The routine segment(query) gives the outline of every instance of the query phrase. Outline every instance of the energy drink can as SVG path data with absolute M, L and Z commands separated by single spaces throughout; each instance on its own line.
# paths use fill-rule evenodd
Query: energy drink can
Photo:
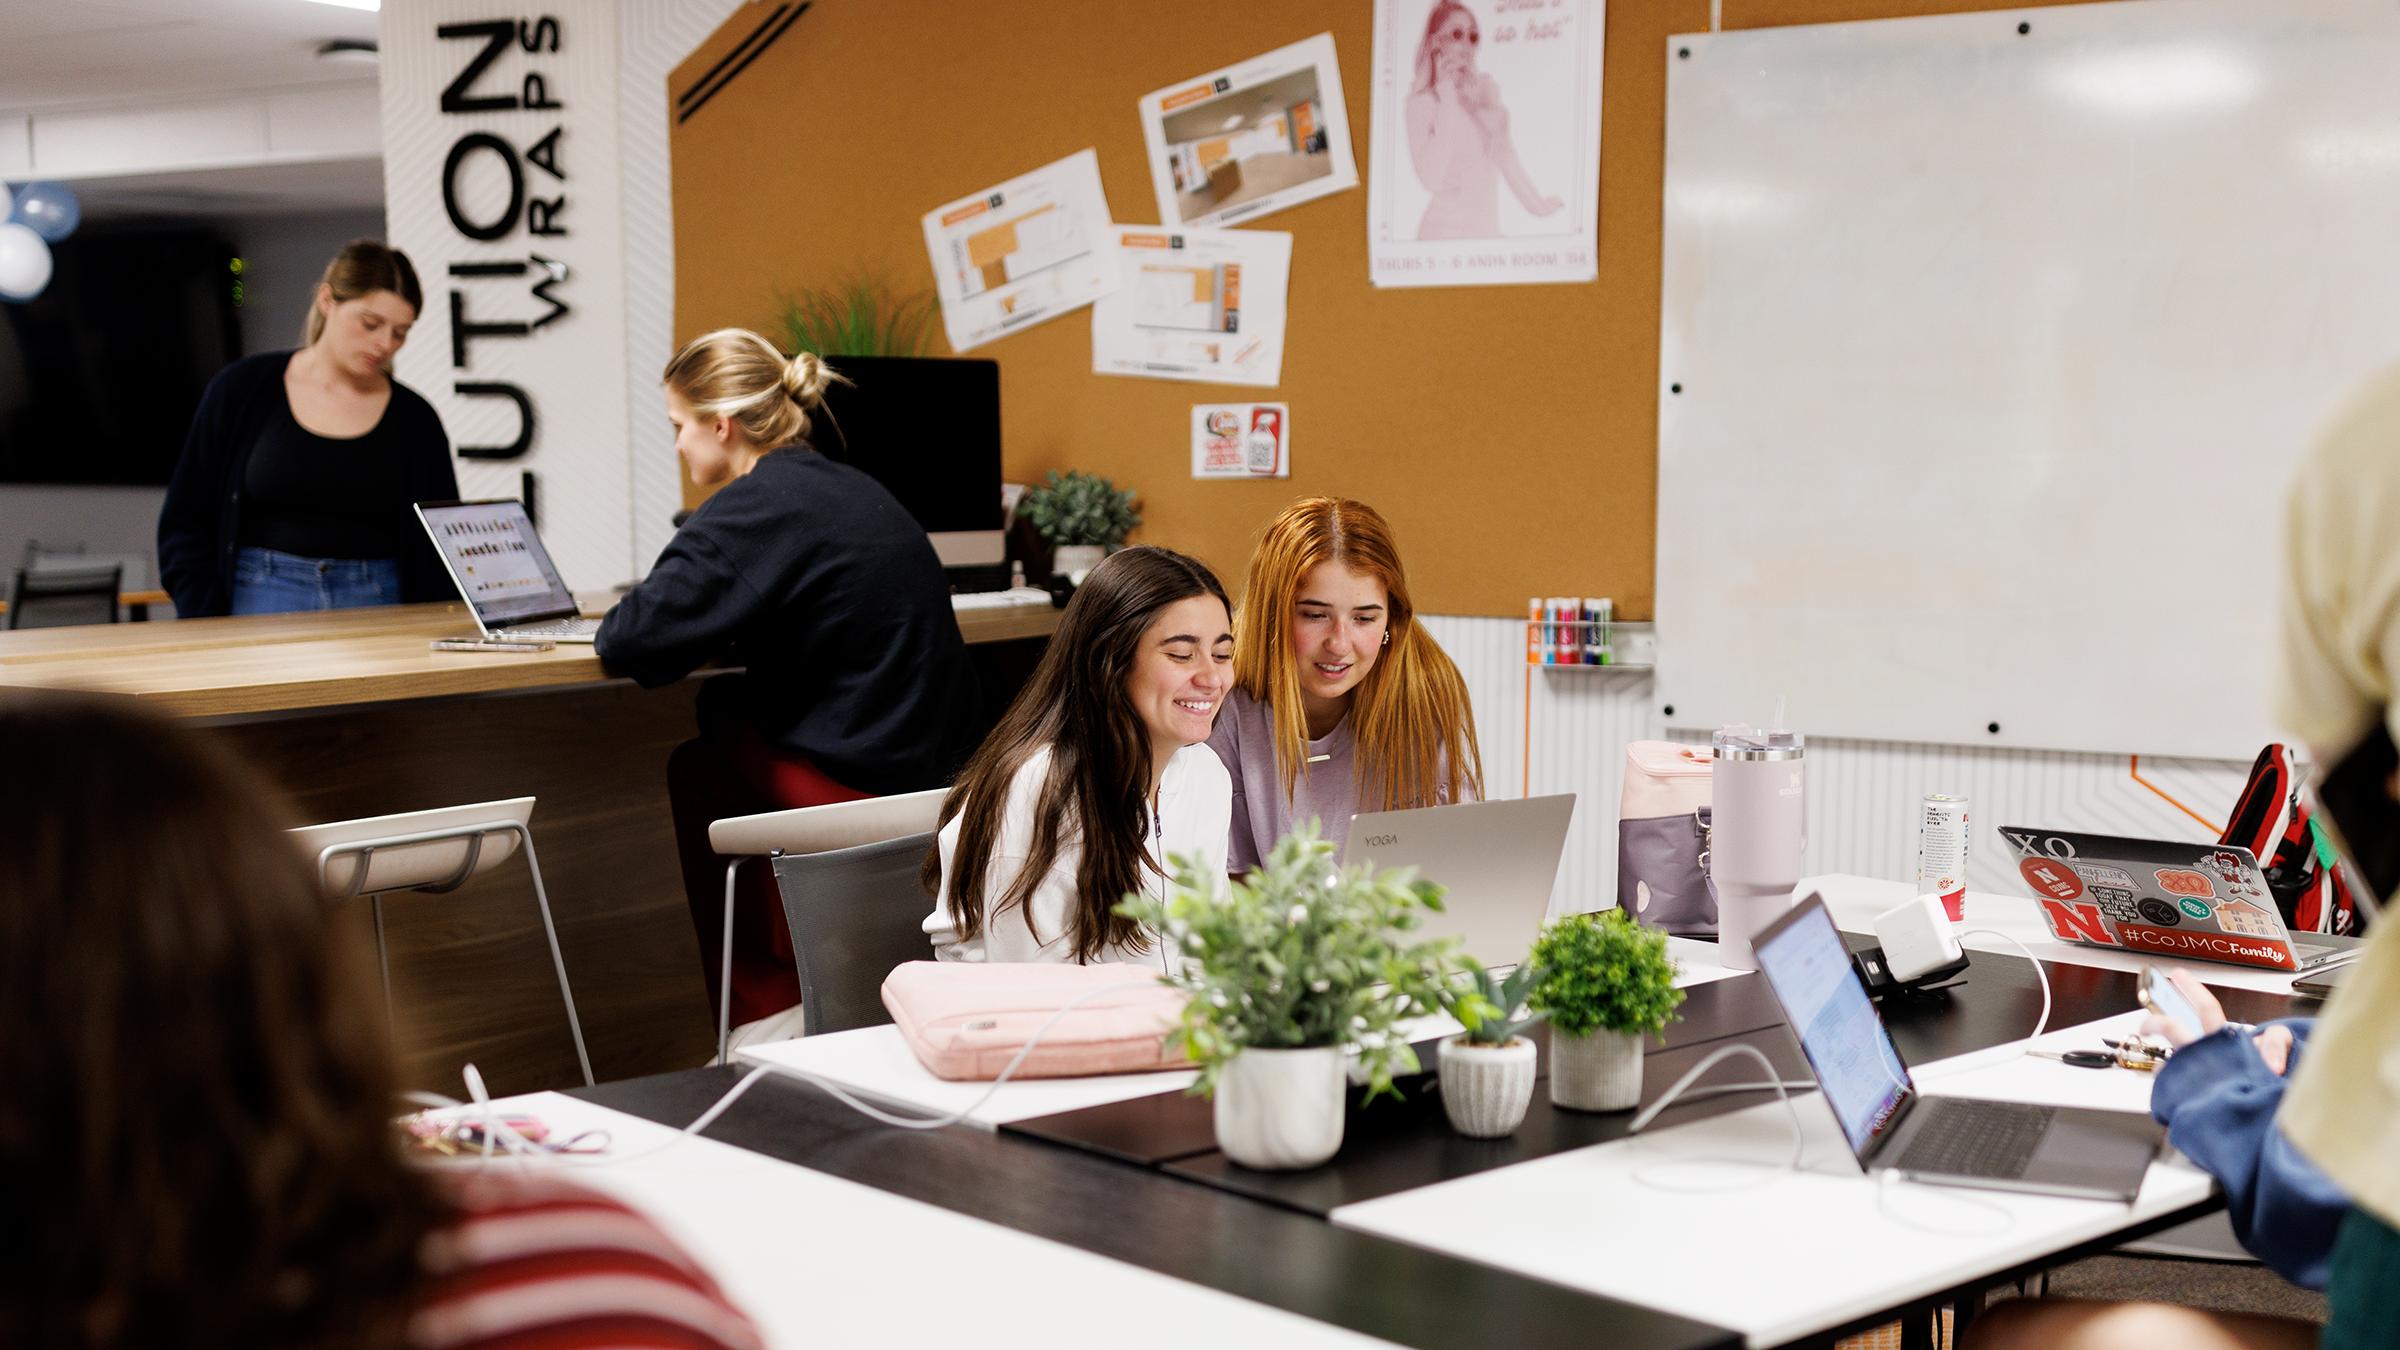
M 1962 922 L 1970 832 L 1968 798 L 1930 792 L 1923 798 L 1919 815 L 1916 880 L 1921 893 L 1929 891 L 1940 896 L 1947 918 L 1954 923 Z

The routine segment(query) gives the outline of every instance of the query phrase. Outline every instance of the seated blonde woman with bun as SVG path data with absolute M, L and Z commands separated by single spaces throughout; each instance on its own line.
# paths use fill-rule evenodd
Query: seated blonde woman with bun
M 672 753 L 667 776 L 686 888 L 712 1003 L 719 990 L 724 861 L 708 847 L 707 826 L 720 818 L 942 787 L 972 749 L 980 703 L 941 565 L 923 528 L 875 478 L 814 452 L 806 438 L 827 386 L 843 378 L 812 353 L 787 357 L 758 333 L 727 328 L 700 337 L 679 351 L 662 375 L 675 447 L 696 486 L 717 490 L 691 514 L 643 579 L 610 612 L 597 634 L 597 654 L 608 668 L 652 688 L 671 683 L 718 659 L 745 670 L 706 681 L 699 699 L 701 736 Z M 735 910 L 731 1013 L 737 1043 L 797 1034 L 798 979 L 788 931 L 768 868 L 745 868 Z M 862 444 L 862 456 L 888 451 Z

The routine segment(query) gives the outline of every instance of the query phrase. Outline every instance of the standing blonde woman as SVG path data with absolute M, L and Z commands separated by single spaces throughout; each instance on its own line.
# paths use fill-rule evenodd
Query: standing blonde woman
M 1250 869 L 1293 826 L 1315 818 L 1339 847 L 1354 812 L 1426 806 L 1480 798 L 1483 778 L 1470 701 L 1456 667 L 1417 620 L 1391 527 L 1370 506 L 1348 499 L 1316 496 L 1292 503 L 1269 525 L 1252 558 L 1236 627 L 1235 688 L 1226 699 L 1210 741 L 1233 778 L 1234 800 L 1227 862 L 1236 875 Z
M 697 339 L 676 354 L 662 375 L 676 450 L 695 484 L 719 489 L 692 513 L 645 577 L 608 614 L 597 635 L 597 655 L 610 670 L 657 688 L 720 658 L 746 673 L 709 679 L 699 697 L 701 735 L 672 754 L 667 774 L 686 886 L 712 1000 L 718 996 L 724 868 L 707 843 L 707 825 L 720 818 L 943 786 L 972 747 L 979 699 L 941 567 L 923 527 L 872 477 L 814 452 L 805 440 L 826 388 L 841 377 L 812 353 L 786 358 L 769 340 L 745 329 L 722 329 Z M 731 1016 L 755 1039 L 797 1029 L 798 980 L 789 935 L 768 870 L 751 867 L 736 901 Z
M 457 594 L 410 509 L 415 501 L 454 499 L 458 493 L 446 435 L 430 403 L 390 377 L 389 366 L 417 318 L 423 297 L 417 275 L 406 255 L 372 239 L 353 240 L 330 262 L 312 298 L 302 348 L 250 356 L 220 372 L 205 391 L 164 501 L 157 534 L 161 577 L 181 617 L 302 611 L 451 599 Z

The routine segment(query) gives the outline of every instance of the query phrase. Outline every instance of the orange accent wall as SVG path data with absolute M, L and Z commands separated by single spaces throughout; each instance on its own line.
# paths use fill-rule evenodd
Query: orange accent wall
M 1368 283 L 1365 187 L 1264 217 L 1253 226 L 1295 235 L 1283 385 L 1254 391 L 1092 374 L 1088 317 L 1078 311 L 976 350 L 1002 364 L 1006 470 L 1013 481 L 1072 466 L 1100 472 L 1139 492 L 1146 524 L 1135 537 L 1199 554 L 1237 589 L 1258 529 L 1291 497 L 1328 492 L 1367 500 L 1394 522 L 1421 610 L 1517 617 L 1532 594 L 1609 594 L 1626 620 L 1652 618 L 1661 201 L 1667 35 L 1707 29 L 1708 0 L 1618 0 L 1607 7 L 1598 282 L 1586 285 L 1378 291 Z M 1157 220 L 1136 100 L 1144 93 L 1332 28 L 1361 178 L 1368 175 L 1372 7 L 1361 2 L 1298 15 L 1282 5 L 1144 7 L 1138 22 L 1103 0 L 878 0 L 871 4 L 815 6 L 749 69 L 673 132 L 677 340 L 731 323 L 771 330 L 774 293 L 877 270 L 911 290 L 932 286 L 918 218 L 931 207 L 1093 145 L 1117 222 Z M 1195 482 L 1188 476 L 1191 404 L 1249 398 L 1289 402 L 1303 448 L 1288 480 Z M 1727 29 L 2025 7 L 2028 0 L 1724 0 Z M 754 10 L 741 9 L 670 77 L 670 94 L 691 84 L 758 23 Z M 1489 0 L 1471 0 L 1489 28 Z

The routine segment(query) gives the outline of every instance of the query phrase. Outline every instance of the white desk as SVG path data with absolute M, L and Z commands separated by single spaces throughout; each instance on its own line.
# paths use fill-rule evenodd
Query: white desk
M 554 1168 L 643 1212 L 692 1254 L 775 1347 L 956 1345 L 986 1350 L 1054 1350 L 1063 1345 L 1124 1343 L 1206 1350 L 1242 1345 L 1358 1350 L 1387 1342 L 988 1222 L 705 1139 L 690 1138 L 647 1153 L 676 1132 L 648 1121 L 549 1092 L 504 1099 L 498 1106 L 539 1116 L 555 1130 L 608 1129 L 622 1161 L 544 1161 L 527 1165 Z
M 2212 1179 L 2172 1154 L 2153 1164 L 2133 1205 L 1869 1180 L 1860 1170 L 1820 1094 L 1796 1098 L 1806 1140 L 1802 1171 L 1777 1171 L 1790 1154 L 1790 1118 L 1781 1102 L 1336 1209 L 1334 1223 L 1596 1293 L 1732 1327 L 1755 1346 L 1816 1334 L 2208 1200 Z M 2146 1110 L 2150 1077 L 2127 1070 L 2088 1070 L 2011 1052 L 1940 1061 L 1917 1071 L 1926 1093 L 2033 1100 L 2131 1110 Z M 2043 1042 L 2062 1048 L 2098 1045 L 2098 1037 L 2139 1021 L 2131 1014 L 2046 1035 Z
M 2295 974 L 2207 962 L 2176 962 L 2168 958 L 2060 942 L 2053 938 L 2029 896 L 1969 891 L 1966 896 L 1964 929 L 1989 928 L 2015 938 L 2038 960 L 2133 972 L 2157 965 L 2178 965 L 2193 972 L 2206 985 L 2290 995 Z M 1839 927 L 1852 932 L 1869 933 L 1873 917 L 1921 893 L 1913 884 L 1845 874 L 1832 874 L 1804 879 L 1796 891 L 1804 896 L 1813 890 L 1822 894 Z M 1962 945 L 1970 951 L 2022 956 L 2015 946 L 1985 934 L 1962 934 Z
M 888 1108 L 940 1116 L 967 1109 L 990 1091 L 989 1082 L 942 1080 L 922 1066 L 895 1026 L 887 1025 L 738 1048 L 735 1057 L 750 1064 L 801 1070 Z M 1062 1079 L 1010 1081 L 973 1110 L 967 1121 L 983 1128 L 1189 1088 L 1198 1075 L 1192 1070 Z M 1669 949 L 1678 966 L 1677 986 L 1698 985 L 1744 973 L 1716 964 L 1716 944 L 1670 937 Z M 1400 1034 L 1412 1043 L 1457 1033 L 1461 1027 L 1447 1016 L 1431 1016 L 1404 1023 Z

